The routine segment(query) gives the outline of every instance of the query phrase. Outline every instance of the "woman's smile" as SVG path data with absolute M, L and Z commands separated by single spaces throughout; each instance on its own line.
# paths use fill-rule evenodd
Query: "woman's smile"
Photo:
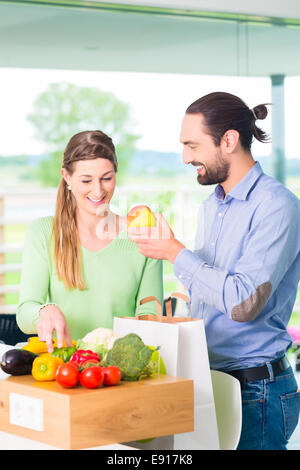
M 87 195 L 87 199 L 91 205 L 92 204 L 94 206 L 98 206 L 102 204 L 104 204 L 106 196 L 101 197 L 103 198 L 96 199 L 92 198 L 88 196 Z

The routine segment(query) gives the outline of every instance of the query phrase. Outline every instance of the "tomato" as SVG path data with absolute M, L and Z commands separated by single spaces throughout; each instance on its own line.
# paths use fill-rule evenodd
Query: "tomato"
M 102 368 L 96 365 L 94 366 L 88 367 L 83 370 L 80 374 L 80 384 L 87 388 L 96 388 L 100 387 L 103 383 L 104 380 L 104 376 Z
M 120 369 L 116 366 L 109 366 L 103 368 L 104 378 L 104 385 L 111 386 L 111 385 L 115 385 L 120 382 L 121 378 L 122 378 Z
M 88 366 L 89 364 L 93 365 L 91 364 L 100 364 L 99 360 L 95 359 L 88 359 L 84 361 L 85 362 L 80 363 L 80 368 L 84 368 Z
M 97 359 L 99 363 L 100 359 L 100 358 L 98 354 L 90 350 L 85 350 L 79 349 L 81 350 L 77 350 L 71 357 L 70 360 L 71 360 L 78 363 L 79 365 L 88 359 Z
M 80 375 L 79 369 L 78 368 L 76 364 L 69 362 L 68 362 L 59 366 L 56 373 L 56 381 L 62 386 L 66 388 L 71 388 L 75 386 L 79 383 Z
M 73 366 L 74 368 L 75 366 L 75 369 L 79 370 L 79 364 L 76 362 L 70 360 L 70 361 L 67 362 L 67 364 L 69 364 Z

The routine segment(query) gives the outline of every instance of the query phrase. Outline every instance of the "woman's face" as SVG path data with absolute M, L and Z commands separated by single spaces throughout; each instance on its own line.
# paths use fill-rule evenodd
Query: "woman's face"
M 104 204 L 108 205 L 113 195 L 116 183 L 116 175 L 113 164 L 108 160 L 104 158 L 97 158 L 90 160 L 81 160 L 73 163 L 73 174 L 69 175 L 63 167 L 62 171 L 62 175 L 71 189 L 76 201 L 77 209 L 92 214 L 97 214 L 101 213 L 101 208 Z

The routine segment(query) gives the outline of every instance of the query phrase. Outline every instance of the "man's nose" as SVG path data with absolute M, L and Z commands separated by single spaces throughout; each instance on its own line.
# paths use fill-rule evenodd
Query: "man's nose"
M 190 164 L 193 160 L 192 156 L 190 154 L 187 149 L 186 151 L 184 148 L 183 153 L 183 161 L 185 165 Z

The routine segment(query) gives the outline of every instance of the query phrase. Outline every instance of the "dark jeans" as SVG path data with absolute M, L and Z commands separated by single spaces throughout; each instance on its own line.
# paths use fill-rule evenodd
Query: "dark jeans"
M 297 425 L 300 411 L 300 393 L 292 368 L 290 367 L 275 377 L 271 375 L 270 378 L 252 382 L 248 382 L 242 392 L 242 430 L 239 444 L 237 450 L 286 450 L 288 441 Z M 269 370 L 272 375 L 272 369 Z

